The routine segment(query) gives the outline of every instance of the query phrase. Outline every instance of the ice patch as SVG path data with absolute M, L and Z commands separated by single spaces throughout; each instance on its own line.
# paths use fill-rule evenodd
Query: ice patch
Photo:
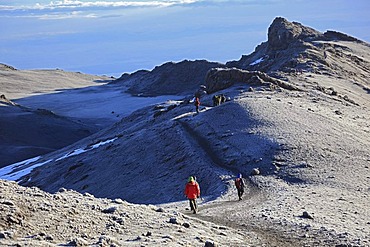
M 44 162 L 33 164 L 35 165 L 28 166 L 31 164 L 35 162 L 41 158 L 41 156 L 39 156 L 24 161 L 18 162 L 14 164 L 4 167 L 0 169 L 0 179 L 16 181 L 20 179 L 22 177 L 29 174 L 35 168 L 46 164 L 54 160 L 50 159 Z M 99 148 L 99 147 L 115 141 L 119 137 L 115 137 L 115 138 L 97 143 L 91 146 L 84 149 L 80 148 L 72 151 L 57 159 L 54 161 L 58 161 L 69 157 L 78 155 L 94 149 Z
M 99 147 L 115 141 L 118 137 L 116 137 L 114 138 L 109 140 L 103 141 L 93 145 L 90 147 L 83 149 L 80 148 L 72 151 L 57 159 L 55 160 L 57 161 L 73 156 L 81 154 L 91 150 L 95 149 Z
M 185 117 L 192 116 L 195 114 L 192 112 L 186 112 L 188 113 L 181 114 L 171 119 L 173 121 L 178 120 Z
M 93 145 L 92 148 L 88 149 L 88 151 L 99 147 L 107 144 L 110 143 L 114 142 L 117 138 L 118 140 L 118 137 L 115 137 L 115 138 L 105 141 L 98 143 Z
M 73 151 L 68 153 L 61 157 L 55 160 L 57 161 L 73 156 L 81 154 L 86 152 L 90 150 L 88 149 L 89 150 L 81 149 L 75 149 L 77 150 L 73 150 Z
M 40 159 L 41 156 L 37 156 L 37 157 L 32 158 L 19 162 L 15 163 L 11 165 L 9 165 L 0 169 L 0 179 L 5 179 L 4 176 L 8 176 L 7 175 L 12 173 L 15 170 L 28 165 Z
M 249 64 L 251 66 L 261 63 L 264 59 L 264 57 L 262 57 Z
M 33 164 L 35 165 L 29 166 L 28 165 L 36 161 L 41 157 L 39 156 L 34 158 L 33 158 L 20 162 L 5 167 L 0 169 L 0 179 L 9 180 L 15 181 L 28 174 L 35 168 L 43 165 L 53 160 L 51 159 L 49 160 L 44 162 Z
M 22 177 L 29 174 L 35 168 L 43 165 L 52 161 L 52 159 L 51 159 L 44 162 L 38 163 L 24 169 L 18 171 L 14 173 L 12 171 L 11 173 L 1 177 L 1 179 L 17 181 L 18 180 Z

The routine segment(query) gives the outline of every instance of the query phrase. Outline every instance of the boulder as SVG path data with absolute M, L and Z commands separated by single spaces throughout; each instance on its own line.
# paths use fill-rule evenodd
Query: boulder
M 208 239 L 205 243 L 204 247 L 216 247 L 217 246 L 215 242 L 209 240 Z
M 270 83 L 289 90 L 300 90 L 295 86 L 283 81 L 272 77 L 263 72 L 259 71 L 251 71 L 234 68 L 214 68 L 209 71 L 206 76 L 206 86 L 208 94 L 216 92 L 225 89 L 234 85 L 238 83 L 246 83 L 244 84 L 263 86 L 270 87 Z
M 253 170 L 252 168 L 251 175 L 260 175 L 260 171 L 259 168 L 254 168 Z
M 304 218 L 309 219 L 313 219 L 313 216 L 306 211 L 303 212 L 301 217 Z

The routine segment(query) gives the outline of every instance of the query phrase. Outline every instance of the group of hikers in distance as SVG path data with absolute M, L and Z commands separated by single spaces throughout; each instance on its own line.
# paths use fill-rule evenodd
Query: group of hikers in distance
M 185 186 L 185 190 L 184 192 L 189 201 L 190 207 L 190 209 L 195 215 L 198 211 L 197 198 L 200 198 L 200 187 L 197 181 L 195 176 L 189 176 L 188 181 Z M 235 186 L 237 190 L 239 200 L 242 200 L 242 198 L 244 191 L 245 184 L 241 174 L 238 174 L 237 178 L 234 180 Z
M 195 108 L 196 108 L 196 112 L 199 113 L 199 107 L 201 103 L 200 100 L 201 96 L 207 93 L 206 91 L 206 87 L 203 85 L 201 85 L 199 89 L 195 92 L 193 100 L 189 102 L 194 102 Z M 213 105 L 213 106 L 217 106 L 221 104 L 226 102 L 227 99 L 225 95 L 223 94 L 219 94 L 221 95 L 215 95 L 212 97 Z

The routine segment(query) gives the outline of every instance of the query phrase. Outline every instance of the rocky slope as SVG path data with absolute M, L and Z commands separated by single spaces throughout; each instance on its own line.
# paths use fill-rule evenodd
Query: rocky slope
M 236 245 L 241 242 L 250 242 L 249 236 L 241 231 L 236 234 L 234 230 L 228 227 L 207 222 L 190 217 L 186 214 L 179 213 L 173 210 L 169 211 L 157 206 L 130 204 L 120 199 L 111 200 L 107 199 L 96 199 L 93 195 L 87 194 L 82 195 L 74 191 L 62 189 L 56 194 L 48 194 L 34 187 L 30 188 L 21 187 L 14 183 L 0 180 L 0 246 L 112 246 L 195 246 Z M 256 243 L 260 242 L 254 235 L 253 237 Z

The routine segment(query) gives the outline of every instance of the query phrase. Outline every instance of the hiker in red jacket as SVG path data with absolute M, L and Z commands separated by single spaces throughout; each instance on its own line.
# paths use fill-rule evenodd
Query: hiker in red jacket
M 196 108 L 196 112 L 199 113 L 200 99 L 199 97 L 196 97 L 194 103 L 194 104 Z
M 197 212 L 197 205 L 196 200 L 199 196 L 200 198 L 200 189 L 199 185 L 195 180 L 193 176 L 190 176 L 188 180 L 188 182 L 185 187 L 185 194 L 189 200 L 191 210 L 192 210 L 195 215 Z
M 244 192 L 244 188 L 245 186 L 242 176 L 242 174 L 239 174 L 237 178 L 235 180 L 235 185 L 237 189 L 238 193 L 239 200 L 242 200 L 242 196 Z

